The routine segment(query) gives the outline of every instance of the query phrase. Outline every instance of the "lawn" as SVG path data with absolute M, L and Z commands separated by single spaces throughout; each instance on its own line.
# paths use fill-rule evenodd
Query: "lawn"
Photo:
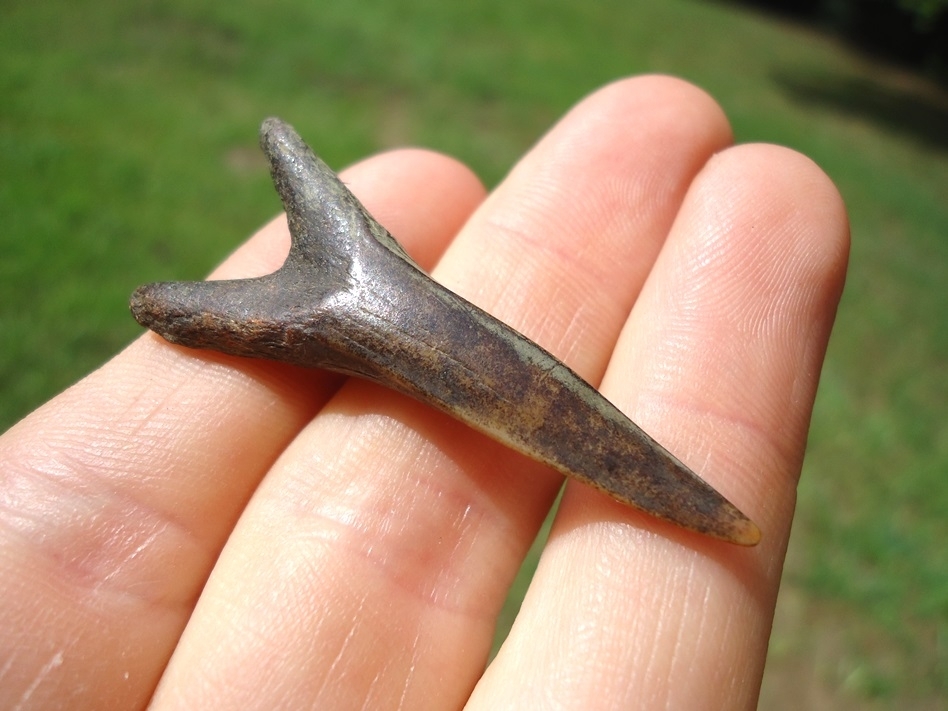
M 712 92 L 728 111 L 740 141 L 762 140 L 789 145 L 814 157 L 838 184 L 850 208 L 854 238 L 852 268 L 821 386 L 763 692 L 761 708 L 939 708 L 948 691 L 948 458 L 948 95 L 908 73 L 868 59 L 811 30 L 725 4 L 692 0 L 641 1 L 487 0 L 453 4 L 437 0 L 263 1 L 149 0 L 138 2 L 5 1 L 0 42 L 0 430 L 102 362 L 140 332 L 127 313 L 127 295 L 141 281 L 200 277 L 279 208 L 256 144 L 256 127 L 266 114 L 285 116 L 336 167 L 388 146 L 413 143 L 453 153 L 493 184 L 560 114 L 589 90 L 622 75 L 658 71 L 684 76 Z

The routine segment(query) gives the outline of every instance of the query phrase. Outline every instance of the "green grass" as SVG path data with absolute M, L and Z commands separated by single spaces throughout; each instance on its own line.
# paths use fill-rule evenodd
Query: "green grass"
M 936 708 L 948 691 L 948 471 L 948 287 L 948 98 L 922 81 L 860 57 L 810 31 L 722 4 L 681 0 L 663 2 L 531 0 L 327 2 L 232 0 L 228 3 L 182 0 L 90 3 L 6 1 L 0 26 L 0 424 L 3 428 L 113 354 L 139 331 L 126 313 L 127 294 L 144 280 L 200 277 L 279 207 L 256 147 L 256 127 L 265 115 L 278 114 L 294 123 L 331 165 L 339 166 L 391 145 L 415 143 L 453 153 L 493 184 L 564 110 L 595 87 L 624 75 L 657 70 L 686 77 L 713 93 L 729 113 L 739 139 L 781 142 L 813 156 L 838 183 L 850 207 L 854 237 L 852 268 L 822 383 L 764 689 L 764 707 L 799 702 L 801 690 L 835 708 Z

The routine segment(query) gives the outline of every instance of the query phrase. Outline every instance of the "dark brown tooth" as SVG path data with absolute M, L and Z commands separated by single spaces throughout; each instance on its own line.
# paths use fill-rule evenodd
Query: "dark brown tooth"
M 269 118 L 261 128 L 261 143 L 288 217 L 293 244 L 284 266 L 269 276 L 245 280 L 159 283 L 141 287 L 131 296 L 131 310 L 138 322 L 178 344 L 244 356 L 261 357 L 363 377 L 412 396 L 455 417 L 513 449 L 603 491 L 618 500 L 682 527 L 741 545 L 756 545 L 760 529 L 734 506 L 681 463 L 564 364 L 527 338 L 430 279 L 287 124 Z

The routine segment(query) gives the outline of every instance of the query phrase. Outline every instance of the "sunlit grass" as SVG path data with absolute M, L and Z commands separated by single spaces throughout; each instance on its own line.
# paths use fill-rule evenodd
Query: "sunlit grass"
M 948 99 L 915 78 L 869 62 L 815 33 L 720 4 L 673 0 L 664 3 L 484 0 L 466 3 L 417 0 L 342 2 L 169 1 L 77 3 L 7 2 L 0 25 L 0 293 L 0 425 L 6 426 L 104 360 L 139 332 L 127 313 L 126 296 L 140 281 L 201 276 L 279 208 L 256 146 L 256 127 L 270 113 L 286 117 L 336 167 L 388 146 L 417 143 L 455 154 L 492 185 L 561 113 L 591 89 L 623 75 L 657 70 L 684 76 L 712 92 L 730 114 L 738 139 L 786 143 L 814 157 L 835 179 L 850 206 L 854 236 L 852 268 L 819 397 L 765 691 L 768 708 L 783 687 L 815 686 L 839 708 L 924 703 L 948 693 L 948 476 L 948 328 L 948 136 Z

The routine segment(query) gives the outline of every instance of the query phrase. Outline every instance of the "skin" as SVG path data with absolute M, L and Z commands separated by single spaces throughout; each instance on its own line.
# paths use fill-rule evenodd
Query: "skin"
M 179 348 L 150 333 L 0 438 L 0 706 L 7 708 L 231 708 L 755 708 L 815 389 L 845 273 L 849 227 L 835 187 L 811 161 L 787 149 L 764 145 L 732 146 L 727 120 L 712 99 L 690 85 L 665 77 L 642 77 L 609 85 L 578 104 L 527 154 L 489 198 L 468 170 L 447 157 L 412 149 L 376 156 L 342 173 L 352 191 L 438 281 L 514 327 L 567 363 L 758 522 L 764 537 L 756 548 L 733 547 L 671 526 L 618 504 L 590 487 L 568 485 L 542 560 L 511 635 L 486 673 L 483 668 L 505 593 L 561 483 L 560 476 L 411 399 L 367 383 L 315 371 Z M 231 256 L 213 276 L 235 278 L 270 273 L 282 263 L 289 243 L 284 221 L 276 219 Z

